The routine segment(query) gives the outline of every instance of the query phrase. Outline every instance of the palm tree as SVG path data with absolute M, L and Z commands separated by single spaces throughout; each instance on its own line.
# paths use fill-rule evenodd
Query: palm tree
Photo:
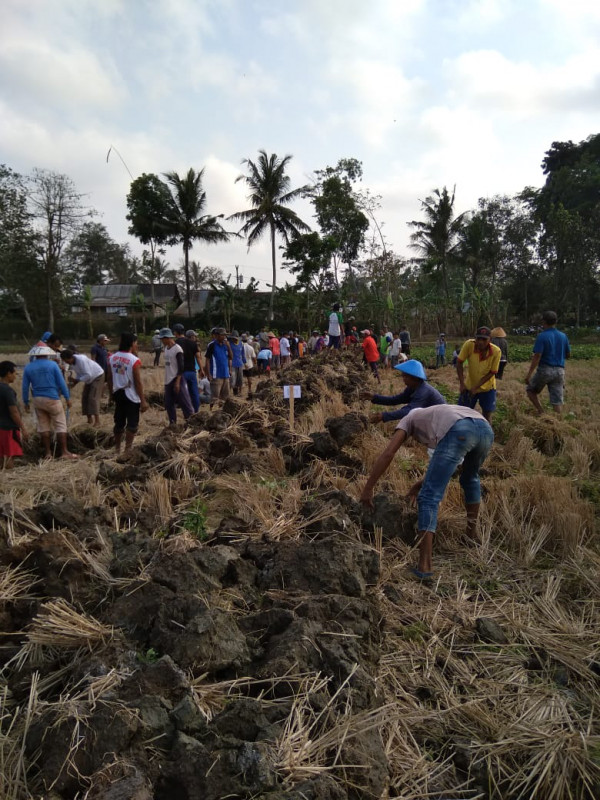
M 189 254 L 195 240 L 210 243 L 228 241 L 230 235 L 217 220 L 224 215 L 214 216 L 204 214 L 206 202 L 206 193 L 203 189 L 202 184 L 204 169 L 197 172 L 191 167 L 183 177 L 175 172 L 165 173 L 171 194 L 171 203 L 163 225 L 172 243 L 181 243 L 184 251 L 184 268 L 188 316 L 191 317 Z
M 235 213 L 228 218 L 244 223 L 239 233 L 247 237 L 247 243 L 249 248 L 258 241 L 267 230 L 270 235 L 273 272 L 269 310 L 269 322 L 273 319 L 274 298 L 276 290 L 276 258 L 275 239 L 278 232 L 288 244 L 290 235 L 311 230 L 288 205 L 303 195 L 310 188 L 306 186 L 291 190 L 289 177 L 286 173 L 286 167 L 293 156 L 287 155 L 280 159 L 276 154 L 267 155 L 266 150 L 260 150 L 256 163 L 249 159 L 243 159 L 242 164 L 247 166 L 248 174 L 238 176 L 235 182 L 244 181 L 250 192 L 248 198 L 251 203 L 251 208 Z

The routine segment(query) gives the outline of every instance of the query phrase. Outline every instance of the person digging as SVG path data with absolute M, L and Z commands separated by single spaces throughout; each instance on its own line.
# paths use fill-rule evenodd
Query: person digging
M 438 508 L 450 480 L 463 458 L 460 482 L 464 494 L 467 519 L 466 535 L 470 541 L 477 542 L 477 523 L 481 498 L 479 470 L 490 450 L 494 437 L 491 426 L 479 412 L 467 407 L 451 405 L 436 405 L 428 408 L 415 409 L 399 422 L 394 435 L 375 463 L 360 496 L 360 501 L 369 508 L 373 510 L 373 494 L 375 485 L 388 469 L 397 451 L 410 436 L 434 450 L 424 478 L 413 485 L 409 491 L 408 498 L 417 504 L 418 512 L 419 557 L 417 566 L 411 568 L 411 573 L 420 580 L 432 578 L 433 540 L 437 525 Z
M 423 408 L 446 403 L 445 398 L 433 387 L 427 381 L 427 376 L 421 362 L 412 359 L 393 367 L 402 374 L 402 378 L 406 388 L 400 394 L 389 396 L 375 394 L 368 390 L 361 391 L 360 399 L 367 400 L 376 405 L 385 405 L 392 406 L 404 404 L 402 408 L 391 411 L 378 412 L 372 413 L 369 417 L 370 423 L 376 423 L 394 421 L 402 419 L 416 408 Z

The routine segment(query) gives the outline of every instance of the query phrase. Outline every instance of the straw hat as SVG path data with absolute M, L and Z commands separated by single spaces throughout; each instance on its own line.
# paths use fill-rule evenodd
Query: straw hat
M 40 346 L 36 345 L 30 349 L 28 355 L 32 357 L 51 356 L 55 356 L 55 351 L 51 348 L 47 346 Z
M 495 338 L 505 338 L 507 335 L 503 328 L 499 326 L 494 328 L 491 331 L 491 336 Z

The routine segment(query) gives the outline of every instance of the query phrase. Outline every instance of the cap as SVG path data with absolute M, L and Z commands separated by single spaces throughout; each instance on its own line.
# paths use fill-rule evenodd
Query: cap
M 445 333 L 443 332 L 442 332 L 438 335 L 441 337 L 445 337 Z
M 154 331 L 154 335 L 156 335 L 160 333 L 159 329 L 157 329 Z
M 318 334 L 321 332 L 317 329 L 313 330 L 312 332 L 313 336 L 314 334 Z
M 162 328 L 159 332 L 159 334 L 158 334 L 161 339 L 166 338 L 173 338 L 174 335 L 172 330 L 169 328 Z
M 47 356 L 55 356 L 55 351 L 49 347 L 44 345 L 36 345 L 30 349 L 28 355 L 32 357 Z
M 368 329 L 363 329 L 365 330 L 361 330 L 360 333 L 362 335 L 367 336 L 371 334 L 371 331 Z
M 185 332 L 186 339 L 187 338 L 197 337 L 197 333 L 193 330 L 190 329 Z
M 239 338 L 239 333 L 238 331 L 234 329 L 231 334 L 231 336 L 235 338 Z
M 176 323 L 176 324 L 172 326 L 172 331 L 175 333 L 182 333 L 186 330 L 185 329 L 184 325 L 180 323 Z
M 485 326 L 480 326 L 482 327 L 477 328 L 476 334 L 476 338 L 482 338 L 489 339 L 491 336 L 491 331 L 489 327 Z
M 415 359 L 411 359 L 393 367 L 397 370 L 401 372 L 423 380 L 428 380 L 425 371 L 421 362 Z
M 105 334 L 101 334 L 97 336 L 97 342 L 108 341 L 110 341 L 109 337 Z
M 491 331 L 491 337 L 504 338 L 506 337 L 506 333 L 502 327 L 499 326 L 494 328 Z
M 52 334 L 52 332 L 51 331 L 47 331 L 42 334 L 41 339 L 42 342 L 47 342 L 50 337 Z
M 214 329 L 214 333 L 217 335 L 227 335 L 227 331 L 226 330 L 224 327 L 217 327 Z

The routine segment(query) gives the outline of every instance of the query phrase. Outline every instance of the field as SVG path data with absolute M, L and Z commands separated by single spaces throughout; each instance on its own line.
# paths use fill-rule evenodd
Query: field
M 453 480 L 442 506 L 435 546 L 435 579 L 426 585 L 410 579 L 407 567 L 415 562 L 415 512 L 403 497 L 428 464 L 424 447 L 408 443 L 379 487 L 374 514 L 357 503 L 364 478 L 394 427 L 366 425 L 370 404 L 358 401 L 358 391 L 372 381 L 352 355 L 325 355 L 289 369 L 286 381 L 303 385 L 292 433 L 278 380 L 263 381 L 253 401 L 233 401 L 211 415 L 205 408 L 188 425 L 169 430 L 159 406 L 162 370 L 143 370 L 153 404 L 143 420 L 135 455 L 125 463 L 113 458 L 109 414 L 96 432 L 72 417 L 71 446 L 83 456 L 79 463 L 36 462 L 34 441 L 28 464 L 3 475 L 0 532 L 0 660 L 0 798 L 194 800 L 201 798 L 387 798 L 589 800 L 600 796 L 600 616 L 600 552 L 596 518 L 600 505 L 599 360 L 574 360 L 568 365 L 565 418 L 534 417 L 524 394 L 525 364 L 510 363 L 500 386 L 494 449 L 485 465 L 480 547 L 467 547 L 461 542 L 464 520 L 458 483 Z M 448 366 L 432 373 L 432 382 L 452 401 L 457 391 L 455 370 Z M 388 371 L 381 391 L 399 391 L 400 377 Z

